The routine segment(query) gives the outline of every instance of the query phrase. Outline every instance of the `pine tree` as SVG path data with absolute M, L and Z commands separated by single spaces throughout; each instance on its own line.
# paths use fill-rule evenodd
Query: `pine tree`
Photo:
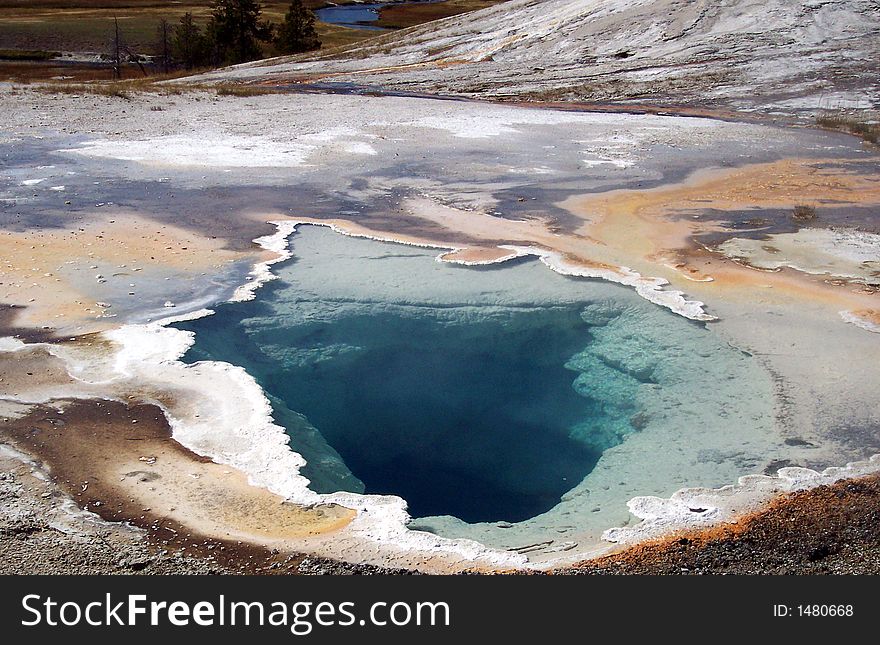
M 299 53 L 317 49 L 321 46 L 314 24 L 316 18 L 314 13 L 303 5 L 302 0 L 293 0 L 290 4 L 283 23 L 279 29 L 275 44 L 282 53 Z
M 187 69 L 200 66 L 206 64 L 207 48 L 204 36 L 201 29 L 195 24 L 192 13 L 187 12 L 181 18 L 178 24 L 174 26 L 171 45 L 172 57 Z
M 263 56 L 258 41 L 271 39 L 272 25 L 260 20 L 262 8 L 256 0 L 214 0 L 212 4 L 212 16 L 209 26 L 209 35 L 214 45 L 216 62 L 221 62 L 235 64 L 257 59 Z

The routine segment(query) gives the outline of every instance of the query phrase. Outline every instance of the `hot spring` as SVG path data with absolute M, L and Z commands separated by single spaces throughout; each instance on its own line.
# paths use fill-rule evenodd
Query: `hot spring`
M 619 284 L 558 276 L 537 261 L 521 260 L 479 268 L 456 266 L 435 261 L 436 251 L 348 237 L 323 228 L 303 226 L 291 237 L 293 259 L 273 268 L 280 278 L 259 290 L 254 301 L 221 305 L 213 316 L 176 325 L 196 332 L 196 341 L 185 361 L 220 360 L 245 367 L 263 388 L 272 403 L 275 421 L 287 429 L 291 448 L 306 458 L 305 474 L 316 492 L 344 491 L 396 495 L 407 501 L 414 527 L 450 537 L 469 537 L 500 548 L 519 548 L 552 534 L 554 541 L 597 539 L 602 529 L 629 522 L 625 501 L 638 494 L 669 495 L 681 486 L 721 486 L 784 456 L 786 447 L 773 428 L 772 380 L 756 360 L 714 333 L 711 325 L 690 321 L 646 301 Z

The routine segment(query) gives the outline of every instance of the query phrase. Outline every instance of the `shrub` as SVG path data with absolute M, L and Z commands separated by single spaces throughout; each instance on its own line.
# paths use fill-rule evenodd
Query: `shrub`
M 824 115 L 817 118 L 817 125 L 824 128 L 846 132 L 860 137 L 864 140 L 874 144 L 880 143 L 880 124 L 874 123 L 869 123 L 865 121 L 843 115 Z
M 800 204 L 794 206 L 792 213 L 792 218 L 797 221 L 802 222 L 813 221 L 817 215 L 816 210 L 813 206 Z

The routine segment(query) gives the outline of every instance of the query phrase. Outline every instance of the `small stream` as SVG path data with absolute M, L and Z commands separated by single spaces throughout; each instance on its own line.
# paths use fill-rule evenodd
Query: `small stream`
M 383 3 L 364 3 L 328 6 L 314 11 L 317 17 L 321 22 L 357 29 L 381 31 L 386 31 L 386 29 L 375 24 L 379 19 L 381 9 L 392 4 L 396 5 L 419 4 L 432 1 L 436 2 L 441 0 L 418 0 L 413 2 Z

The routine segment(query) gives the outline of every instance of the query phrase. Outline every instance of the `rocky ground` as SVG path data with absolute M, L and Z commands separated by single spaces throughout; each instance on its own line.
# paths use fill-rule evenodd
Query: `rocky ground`
M 79 512 L 35 463 L 23 459 L 23 455 L 5 449 L 0 455 L 0 574 L 212 574 L 359 575 L 412 574 L 405 569 L 387 569 L 283 553 L 208 539 L 185 547 L 160 543 L 148 531 L 101 521 L 96 516 Z M 815 488 L 781 498 L 769 508 L 735 525 L 675 536 L 665 540 L 634 547 L 617 554 L 553 572 L 558 575 L 821 574 L 880 574 L 880 476 Z
M 821 0 L 725 0 L 717 2 L 670 0 L 513 0 L 494 7 L 309 56 L 279 58 L 212 72 L 203 79 L 267 83 L 313 83 L 366 86 L 388 90 L 514 99 L 653 103 L 668 106 L 710 106 L 716 109 L 795 114 L 820 110 L 849 109 L 863 110 L 880 107 L 880 88 L 874 66 L 880 41 L 880 7 L 868 0 L 825 1 Z
M 560 574 L 586 575 L 659 574 L 880 574 L 880 477 L 873 476 L 865 479 L 843 481 L 831 486 L 823 486 L 782 497 L 765 510 L 743 520 L 737 525 L 675 536 L 665 540 L 636 547 L 620 553 L 556 572 Z
M 0 444 L 0 575 L 63 574 L 124 574 L 153 575 L 176 574 L 200 575 L 221 574 L 296 574 L 372 575 L 382 573 L 410 574 L 404 570 L 392 570 L 297 555 L 281 554 L 276 551 L 229 542 L 208 539 L 185 545 L 157 539 L 149 529 L 139 529 L 126 524 L 104 522 L 94 515 L 80 511 L 43 469 L 21 453 Z

